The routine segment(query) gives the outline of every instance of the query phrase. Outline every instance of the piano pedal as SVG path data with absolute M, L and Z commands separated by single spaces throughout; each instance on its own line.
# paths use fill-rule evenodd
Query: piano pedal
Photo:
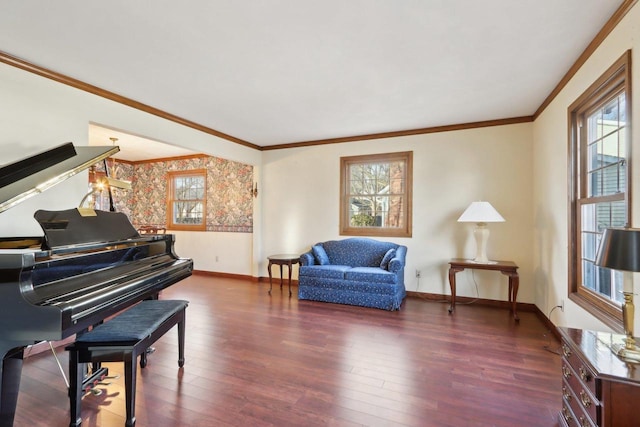
M 151 354 L 155 352 L 155 347 L 149 347 L 144 351 L 148 354 Z
M 89 375 L 83 380 L 82 389 L 84 394 L 90 393 L 96 396 L 102 395 L 102 390 L 96 388 L 96 386 L 101 384 L 104 379 L 107 378 L 108 373 L 108 369 L 104 368 L 99 368 L 97 371 L 93 372 Z
M 117 380 L 119 379 L 121 375 L 120 374 L 116 374 L 112 376 L 105 376 L 101 379 L 110 379 Z
M 97 385 L 99 385 L 99 383 L 95 383 L 97 384 L 93 384 L 84 388 L 83 393 L 86 394 L 91 394 L 95 396 L 98 396 L 102 394 L 104 390 L 96 388 Z

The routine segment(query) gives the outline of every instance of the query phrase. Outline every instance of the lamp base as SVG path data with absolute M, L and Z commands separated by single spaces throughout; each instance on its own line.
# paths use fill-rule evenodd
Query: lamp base
M 614 351 L 618 357 L 625 361 L 635 363 L 640 363 L 640 350 L 636 345 L 633 332 L 634 328 L 635 308 L 633 301 L 633 292 L 623 291 L 624 298 L 624 302 L 622 306 L 624 330 L 626 335 L 623 343 L 616 343 L 612 345 L 612 351 Z
M 640 348 L 635 346 L 631 347 L 623 343 L 619 344 L 613 344 L 611 347 L 612 352 L 616 354 L 619 358 L 626 362 L 633 363 L 640 363 Z

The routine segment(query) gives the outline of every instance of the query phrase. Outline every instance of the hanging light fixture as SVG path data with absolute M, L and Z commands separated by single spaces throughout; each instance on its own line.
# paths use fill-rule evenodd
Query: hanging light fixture
M 109 158 L 111 162 L 111 167 L 105 160 L 105 167 L 106 179 L 108 184 L 110 188 L 116 188 L 126 190 L 131 190 L 132 186 L 130 181 L 117 179 L 117 176 L 120 169 L 116 164 L 115 158 Z M 108 138 L 112 141 L 112 144 L 114 147 L 119 138 L 113 137 Z

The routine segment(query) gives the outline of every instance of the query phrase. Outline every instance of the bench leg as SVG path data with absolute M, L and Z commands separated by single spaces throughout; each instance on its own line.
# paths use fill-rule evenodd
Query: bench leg
M 185 312 L 183 309 L 181 319 L 178 323 L 179 358 L 178 363 L 179 367 L 183 367 L 185 362 L 184 349 L 185 351 Z
M 83 393 L 82 384 L 84 373 L 84 364 L 78 362 L 78 352 L 72 349 L 69 353 L 69 390 L 68 390 L 70 402 L 70 427 L 76 427 L 80 426 L 82 422 L 81 413 L 81 402 Z
M 142 352 L 140 356 L 140 366 L 141 368 L 145 368 L 147 364 L 147 352 L 146 350 Z
M 136 386 L 137 370 L 137 355 L 134 351 L 126 353 L 124 358 L 125 376 L 125 389 L 126 411 L 126 421 L 125 425 L 128 427 L 134 427 L 136 422 L 135 415 Z

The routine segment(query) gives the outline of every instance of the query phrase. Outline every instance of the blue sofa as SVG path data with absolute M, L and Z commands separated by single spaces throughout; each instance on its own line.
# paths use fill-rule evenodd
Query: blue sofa
M 382 242 L 367 238 L 350 238 L 342 240 L 318 243 L 300 257 L 298 296 L 300 300 L 312 300 L 361 306 L 390 310 L 399 309 L 406 294 L 404 283 L 404 271 L 407 247 L 389 242 Z

